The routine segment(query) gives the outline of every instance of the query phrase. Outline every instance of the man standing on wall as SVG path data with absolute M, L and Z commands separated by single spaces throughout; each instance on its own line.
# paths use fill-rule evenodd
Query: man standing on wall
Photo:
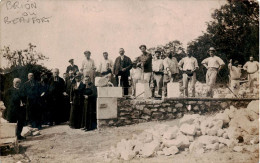
M 167 83 L 171 82 L 176 81 L 177 77 L 178 73 L 179 75 L 178 62 L 177 60 L 174 56 L 173 58 L 172 52 L 170 52 L 166 54 L 167 57 L 163 60 L 164 72 L 164 80 L 163 78 L 165 92 L 165 96 L 167 96 Z
M 259 62 L 255 61 L 254 60 L 253 56 L 250 56 L 250 60 L 247 62 L 246 63 L 243 67 L 243 69 L 247 71 L 248 75 L 249 87 L 251 92 L 253 92 L 253 85 L 254 81 L 258 81 L 256 82 L 259 83 L 259 72 L 258 74 L 259 66 Z
M 215 85 L 218 72 L 223 68 L 225 64 L 223 60 L 220 57 L 216 56 L 215 55 L 215 48 L 211 46 L 208 52 L 210 56 L 202 61 L 202 65 L 204 65 L 205 66 L 207 70 L 206 77 L 206 81 L 208 88 L 207 92 L 207 96 L 212 97 L 213 97 L 213 90 L 212 90 Z
M 74 59 L 70 59 L 69 61 L 70 65 L 67 67 L 66 72 L 68 75 L 69 71 L 73 71 L 74 74 L 79 71 L 78 66 L 74 64 Z
M 120 56 L 116 58 L 114 65 L 113 72 L 116 78 L 116 84 L 118 87 L 119 81 L 119 76 L 121 77 L 120 81 L 121 85 L 122 86 L 124 91 L 124 95 L 128 95 L 128 91 L 129 85 L 128 78 L 130 75 L 130 70 L 132 67 L 132 62 L 130 58 L 124 55 L 125 52 L 123 48 L 120 48 L 119 51 Z
M 197 59 L 191 56 L 191 53 L 189 53 L 188 52 L 187 57 L 182 58 L 179 63 L 179 68 L 183 73 L 183 78 L 184 92 L 184 96 L 188 97 L 188 84 L 189 80 L 191 81 L 192 95 L 192 97 L 195 97 L 195 90 L 196 76 L 196 72 L 195 72 L 198 68 L 198 64 Z
M 153 76 L 154 80 L 155 78 L 156 83 L 156 87 L 158 91 L 158 96 L 161 97 L 162 97 L 162 93 L 163 79 L 163 69 L 164 69 L 163 65 L 163 61 L 164 60 L 160 59 L 161 53 L 161 51 L 155 51 L 155 57 L 152 62 Z M 153 88 L 153 92 L 152 94 L 154 95 L 155 88 L 154 90 Z
M 111 81 L 112 73 L 113 65 L 113 61 L 109 59 L 108 58 L 108 53 L 106 52 L 104 52 L 103 55 L 104 58 L 101 62 L 99 66 L 98 72 L 100 72 L 102 77 L 106 77 L 110 80 L 108 81 Z
M 142 53 L 143 54 L 136 59 L 137 65 L 137 66 L 141 66 L 141 67 L 143 70 L 143 80 L 146 82 L 150 82 L 152 73 L 152 55 L 146 51 L 146 45 L 142 45 L 138 48 L 141 50 Z
M 90 51 L 85 51 L 84 54 L 86 58 L 87 59 L 83 60 L 82 65 L 81 71 L 82 71 L 84 77 L 87 76 L 89 76 L 91 78 L 91 82 L 94 83 L 95 79 L 94 81 L 95 77 L 95 71 L 96 69 L 95 64 L 93 59 L 92 61 L 91 57 L 90 59 L 91 53 Z

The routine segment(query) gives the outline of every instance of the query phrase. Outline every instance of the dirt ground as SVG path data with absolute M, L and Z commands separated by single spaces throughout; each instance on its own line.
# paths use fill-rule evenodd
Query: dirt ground
M 221 162 L 226 163 L 255 163 L 259 161 L 259 154 L 255 153 L 243 152 L 244 153 L 233 152 L 231 149 L 225 148 L 215 152 L 208 152 L 200 155 L 196 154 L 190 154 L 185 151 L 183 151 L 173 156 L 160 156 L 149 158 L 136 158 L 130 161 L 126 161 L 113 159 L 107 159 L 104 157 L 106 152 L 110 149 L 111 146 L 115 146 L 122 139 L 128 139 L 132 138 L 132 135 L 141 133 L 142 131 L 155 125 L 161 123 L 167 124 L 172 126 L 178 124 L 178 120 L 174 120 L 170 121 L 141 123 L 140 124 L 115 128 L 109 128 L 85 132 L 79 129 L 72 129 L 67 125 L 61 125 L 45 128 L 40 131 L 42 135 L 27 138 L 26 140 L 19 143 L 20 147 L 20 154 L 14 154 L 6 153 L 0 157 L 1 163 L 13 163 L 22 162 L 45 163 L 49 162 L 54 163 L 70 163 L 74 162 L 85 163 L 90 162 L 94 163 L 99 162 L 138 162 L 151 163 L 178 162 L 190 163 L 194 162 L 201 163 L 217 163 Z

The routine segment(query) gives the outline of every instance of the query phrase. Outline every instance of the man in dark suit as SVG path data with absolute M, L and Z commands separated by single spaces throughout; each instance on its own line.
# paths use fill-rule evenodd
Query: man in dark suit
M 132 67 L 132 62 L 130 58 L 124 55 L 125 52 L 123 48 L 120 48 L 119 51 L 120 56 L 116 58 L 114 65 L 113 72 L 116 78 L 116 84 L 118 87 L 119 81 L 119 77 L 120 75 L 121 79 L 120 81 L 121 85 L 124 89 L 124 95 L 128 95 L 128 86 L 129 88 L 128 78 L 130 75 L 130 70 Z
M 28 123 L 32 125 L 33 128 L 41 128 L 41 110 L 39 106 L 40 95 L 39 84 L 34 79 L 34 74 L 32 73 L 28 73 L 28 81 L 25 82 L 23 88 L 24 93 L 26 97 L 26 119 Z
M 50 78 L 49 83 L 49 94 L 50 98 L 51 116 L 51 121 L 50 125 L 52 125 L 52 122 L 55 122 L 55 124 L 58 124 L 64 121 L 64 115 L 63 111 L 64 105 L 64 101 L 63 103 L 64 98 L 67 94 L 65 91 L 65 84 L 64 80 L 60 77 L 59 76 L 59 69 L 56 68 L 52 70 L 52 72 L 53 76 Z
M 74 59 L 70 59 L 69 61 L 70 65 L 67 67 L 66 72 L 68 75 L 69 71 L 73 71 L 74 74 L 77 74 L 75 73 L 79 71 L 79 70 L 77 65 L 74 65 Z
M 4 101 L 6 108 L 4 115 L 6 116 L 4 116 L 8 122 L 13 123 L 17 123 L 16 133 L 17 137 L 20 140 L 25 138 L 21 136 L 21 133 L 24 125 L 25 119 L 25 107 L 24 109 L 25 104 L 24 97 L 21 90 L 20 91 L 21 80 L 18 78 L 14 78 L 13 83 L 13 87 L 9 89 L 5 92 Z

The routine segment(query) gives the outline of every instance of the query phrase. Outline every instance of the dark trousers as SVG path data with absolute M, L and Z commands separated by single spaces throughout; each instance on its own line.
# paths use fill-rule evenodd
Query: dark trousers
M 24 124 L 25 126 L 26 116 L 26 109 L 25 107 L 21 107 L 19 113 L 17 117 L 17 125 L 16 132 L 16 136 L 19 136 L 17 137 L 21 136 L 21 134 Z
M 119 79 L 118 76 L 121 76 L 120 84 L 122 84 L 119 86 L 122 86 L 124 91 L 124 95 L 128 95 L 129 82 L 128 81 L 128 75 L 125 75 L 125 73 L 121 72 L 120 71 L 118 75 L 116 75 L 116 85 L 117 87 L 119 83 Z

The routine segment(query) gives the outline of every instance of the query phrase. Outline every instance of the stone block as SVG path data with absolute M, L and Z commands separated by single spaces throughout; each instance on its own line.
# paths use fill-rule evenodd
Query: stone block
M 169 82 L 171 83 L 167 83 L 167 97 L 169 98 L 180 97 L 181 91 L 180 93 L 179 84 L 178 82 Z
M 34 136 L 36 136 L 40 135 L 40 131 L 35 131 L 31 134 Z
M 243 147 L 241 146 L 235 146 L 233 149 L 233 151 L 238 152 L 242 152 L 243 151 Z
M 118 110 L 117 105 L 117 98 L 97 98 L 97 119 L 112 119 L 117 118 L 118 115 L 117 108 Z
M 199 114 L 190 114 L 192 115 L 188 114 L 185 114 L 181 119 L 179 123 L 181 125 L 186 123 L 189 124 L 193 124 L 194 120 L 198 119 L 200 116 Z
M 151 109 L 147 108 L 144 108 L 143 113 L 148 114 L 146 115 L 151 115 L 152 112 Z
M 180 131 L 185 134 L 190 135 L 195 135 L 196 131 L 196 126 L 195 125 L 191 125 L 184 123 L 186 124 L 182 124 L 180 128 Z
M 248 104 L 247 109 L 247 110 L 251 110 L 258 114 L 259 116 L 259 100 L 254 100 L 256 101 L 252 101 Z
M 21 136 L 25 137 L 28 136 L 30 136 L 32 133 L 32 128 L 31 128 L 27 126 L 25 128 L 24 126 L 21 134 Z
M 182 108 L 183 106 L 183 104 L 182 103 L 178 103 L 174 106 L 177 108 Z
M 179 149 L 175 146 L 173 146 L 169 148 L 165 147 L 163 150 L 164 155 L 169 156 L 170 155 L 174 155 L 178 153 L 179 151 Z
M 149 83 L 136 83 L 136 96 L 139 96 L 136 98 L 148 98 L 152 96 L 152 94 L 151 90 L 149 86 Z
M 111 97 L 115 97 L 119 98 L 122 97 L 123 93 L 122 92 L 122 87 L 97 87 L 97 91 L 98 97 L 106 97 L 104 98 Z
M 149 157 L 155 154 L 159 149 L 160 143 L 157 141 L 151 141 L 153 142 L 144 144 L 143 148 L 141 149 L 140 154 L 144 157 Z
M 1 123 L 0 126 L 0 138 L 12 138 L 16 137 L 16 123 Z
M 176 138 L 177 134 L 179 130 L 178 127 L 174 126 L 175 127 L 169 127 L 167 131 L 163 133 L 163 138 L 169 140 Z
M 165 118 L 164 117 L 163 113 L 159 112 L 153 112 L 152 114 L 152 118 L 161 120 Z

